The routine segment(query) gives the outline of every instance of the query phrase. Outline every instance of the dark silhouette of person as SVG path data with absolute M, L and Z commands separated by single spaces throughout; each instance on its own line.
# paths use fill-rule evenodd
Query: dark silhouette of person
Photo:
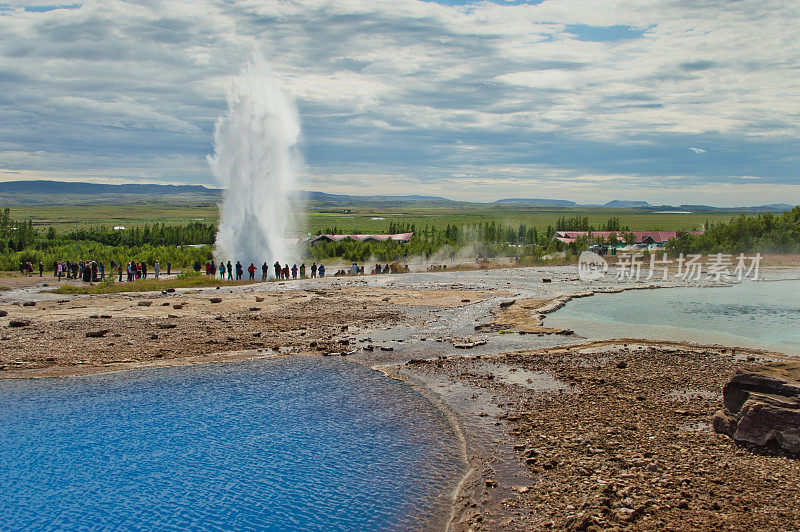
M 238 260 L 235 267 L 236 269 L 236 281 L 241 280 L 243 273 L 243 267 L 239 261 Z
M 311 267 L 311 278 L 316 278 L 317 272 L 317 266 L 315 262 L 314 262 Z
M 227 264 L 227 266 L 228 280 L 232 280 L 232 275 L 233 269 L 232 265 L 230 261 L 228 261 Z
M 268 272 L 269 268 L 266 262 L 264 262 L 261 268 L 262 270 L 262 281 L 266 281 L 267 280 Z
M 297 278 L 298 268 L 296 264 L 295 263 L 291 269 L 292 276 L 293 280 Z
M 249 280 L 253 281 L 254 279 L 254 274 L 256 270 L 256 268 L 252 262 L 248 268 L 249 278 Z
M 275 277 L 279 280 L 282 278 L 282 271 L 280 263 L 277 260 L 274 264 Z

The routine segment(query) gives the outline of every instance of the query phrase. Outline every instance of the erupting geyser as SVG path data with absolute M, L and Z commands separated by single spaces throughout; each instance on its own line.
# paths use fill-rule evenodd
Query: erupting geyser
M 295 179 L 295 169 L 299 159 L 296 147 L 301 133 L 296 106 L 284 91 L 263 57 L 256 53 L 246 64 L 234 82 L 228 96 L 228 112 L 215 123 L 214 156 L 209 158 L 211 169 L 226 191 L 220 210 L 220 222 L 216 240 L 216 261 L 241 261 L 246 269 L 251 262 L 257 266 L 265 262 L 288 262 L 294 258 L 295 251 L 287 239 L 295 221 L 290 206 L 290 195 Z

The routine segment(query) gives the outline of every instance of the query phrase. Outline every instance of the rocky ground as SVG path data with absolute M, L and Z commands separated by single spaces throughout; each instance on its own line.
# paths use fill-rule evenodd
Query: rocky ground
M 152 364 L 161 365 L 220 360 L 230 355 L 240 359 L 244 350 L 251 356 L 298 353 L 348 355 L 357 349 L 352 331 L 396 325 L 403 318 L 398 305 L 446 308 L 461 304 L 462 299 L 481 300 L 481 292 L 452 290 L 408 290 L 398 291 L 375 289 L 368 292 L 355 288 L 311 288 L 287 291 L 265 290 L 258 284 L 241 290 L 213 290 L 92 296 L 37 300 L 31 299 L 0 304 L 0 378 L 63 376 Z
M 38 293 L 35 281 L 8 282 L 9 289 L 0 293 L 0 378 L 64 376 L 153 365 L 186 364 L 253 357 L 310 354 L 346 356 L 359 363 L 385 366 L 386 373 L 413 383 L 451 412 L 463 429 L 469 466 L 455 509 L 453 529 L 520 530 L 561 529 L 588 530 L 626 529 L 701 530 L 721 529 L 800 530 L 800 461 L 777 449 L 759 450 L 713 432 L 710 419 L 722 404 L 721 388 L 737 370 L 764 369 L 765 365 L 787 373 L 772 355 L 635 340 L 587 343 L 566 331 L 544 328 L 541 315 L 593 290 L 620 290 L 619 286 L 588 287 L 578 282 L 571 268 L 545 270 L 406 275 L 306 283 L 266 283 L 233 288 L 154 293 L 64 297 Z
M 466 498 L 460 513 L 461 529 L 676 530 L 792 530 L 800 528 L 800 515 L 796 510 L 800 497 L 800 461 L 777 450 L 764 451 L 740 445 L 710 430 L 710 419 L 721 402 L 721 388 L 736 369 L 749 369 L 764 361 L 758 356 L 737 356 L 728 351 L 642 343 L 621 345 L 601 343 L 480 357 L 451 357 L 409 363 L 406 370 L 415 375 L 456 380 L 490 392 L 501 412 L 490 417 L 511 437 L 517 462 L 531 473 L 528 484 L 508 486 L 496 478 L 502 474 L 489 467 L 476 489 L 475 500 L 493 500 L 492 491 L 504 493 L 495 505 L 472 505 Z M 534 392 L 501 378 L 496 371 L 487 371 L 487 363 L 517 371 L 545 372 L 565 385 L 561 390 Z

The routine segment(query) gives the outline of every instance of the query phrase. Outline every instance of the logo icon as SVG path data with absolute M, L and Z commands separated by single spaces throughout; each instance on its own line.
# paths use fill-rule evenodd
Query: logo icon
M 586 282 L 595 281 L 603 277 L 608 272 L 608 265 L 605 259 L 596 253 L 589 251 L 584 251 L 579 255 L 578 268 L 578 275 L 580 280 Z

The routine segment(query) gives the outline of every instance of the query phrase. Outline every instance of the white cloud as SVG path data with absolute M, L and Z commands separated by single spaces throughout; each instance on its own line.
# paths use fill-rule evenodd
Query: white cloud
M 488 1 L 461 7 L 409 0 L 278 0 L 134 2 L 90 0 L 75 8 L 32 13 L 23 7 L 53 2 L 13 2 L 0 15 L 0 166 L 15 170 L 58 172 L 64 170 L 129 179 L 144 175 L 191 182 L 210 181 L 203 157 L 211 151 L 212 121 L 224 111 L 226 86 L 252 47 L 261 48 L 300 105 L 309 162 L 318 175 L 364 164 L 383 176 L 425 174 L 418 186 L 460 186 L 449 175 L 478 171 L 516 197 L 515 184 L 503 180 L 501 168 L 539 169 L 548 175 L 606 176 L 584 181 L 595 189 L 616 176 L 682 176 L 686 185 L 735 178 L 738 173 L 761 176 L 766 183 L 796 180 L 791 161 L 800 131 L 800 48 L 800 15 L 792 3 L 776 0 L 736 3 L 568 0 L 549 0 L 537 5 L 497 5 Z M 693 167 L 681 168 L 680 147 L 697 142 L 717 155 L 722 147 L 738 154 L 751 145 L 758 156 L 747 169 L 732 158 L 728 168 L 712 157 L 693 159 Z M 634 28 L 642 37 L 601 42 L 579 41 L 576 25 Z M 674 155 L 664 155 L 663 146 L 675 147 Z M 388 189 L 394 176 L 380 182 Z M 465 192 L 475 184 L 463 180 Z

